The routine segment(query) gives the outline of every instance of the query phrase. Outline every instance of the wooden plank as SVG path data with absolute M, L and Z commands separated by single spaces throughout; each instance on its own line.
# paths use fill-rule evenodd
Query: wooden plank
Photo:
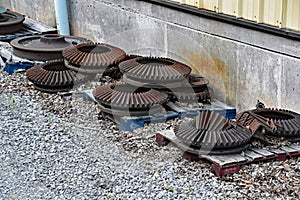
M 288 147 L 296 150 L 299 151 L 300 151 L 300 146 L 298 145 L 293 144 Z
M 291 153 L 295 153 L 299 151 L 295 149 L 287 146 L 283 146 L 285 147 L 281 147 L 280 149 L 290 154 Z
M 273 155 L 275 154 L 267 150 L 263 149 L 254 148 L 250 148 L 250 150 L 258 154 L 260 154 L 264 156 L 265 157 L 275 156 Z
M 173 130 L 165 130 L 157 132 L 163 135 L 169 139 L 172 140 L 176 140 L 177 138 Z
M 269 151 L 274 153 L 278 155 L 286 154 L 286 152 L 280 149 L 270 149 Z
M 221 167 L 217 164 L 213 163 L 211 167 L 213 172 L 214 172 L 215 175 L 219 177 L 222 176 L 229 174 L 233 174 L 239 171 L 240 169 L 240 165 L 231 166 L 227 167 Z
M 252 151 L 248 150 L 244 151 L 244 156 L 247 157 L 250 161 L 254 161 L 262 158 L 264 157 L 260 154 L 258 154 Z
M 230 156 L 216 156 L 205 155 L 201 156 L 201 157 L 206 159 L 212 162 L 216 163 L 220 166 L 222 167 L 222 166 L 235 163 L 237 162 L 233 157 L 229 155 Z
M 246 162 L 247 160 L 247 159 L 239 154 L 232 154 L 228 155 L 215 155 L 217 156 L 209 155 L 201 155 L 201 157 L 211 161 L 212 162 L 216 163 L 220 166 L 222 167 L 226 166 L 233 165 L 240 163 Z

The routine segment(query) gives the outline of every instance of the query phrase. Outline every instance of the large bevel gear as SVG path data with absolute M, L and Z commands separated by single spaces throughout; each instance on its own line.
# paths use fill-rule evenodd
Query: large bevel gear
M 175 88 L 169 91 L 173 96 L 175 101 L 184 102 L 194 102 L 207 103 L 211 103 L 211 95 L 208 87 L 209 81 L 205 78 L 201 76 L 193 74 L 190 74 L 188 78 L 188 83 L 183 84 L 181 87 Z
M 123 79 L 125 82 L 133 85 L 146 87 L 157 88 L 173 88 L 182 86 L 183 82 L 185 82 L 187 77 L 191 73 L 191 68 L 179 62 L 166 58 L 144 57 L 138 57 L 133 59 L 122 62 L 119 65 L 120 71 L 124 74 Z
M 126 56 L 125 52 L 121 49 L 107 44 L 99 43 L 87 43 L 85 44 L 81 44 L 71 47 L 66 48 L 62 53 L 65 61 L 65 65 L 69 68 L 79 72 L 88 73 L 102 73 L 108 70 L 108 69 L 117 68 L 118 63 L 122 61 Z
M 31 36 L 27 36 L 15 39 L 11 41 L 11 45 L 13 46 L 13 50 L 14 54 L 20 57 L 29 59 L 30 60 L 47 61 L 49 60 L 62 59 L 62 52 L 64 48 L 78 44 L 91 41 L 84 38 L 73 36 L 68 36 L 53 34 L 45 34 L 47 35 Z
M 74 84 L 78 84 L 88 80 L 88 77 L 85 75 L 77 73 L 76 72 L 65 67 L 64 64 L 63 60 L 52 60 L 54 61 L 49 61 L 43 64 L 40 64 L 33 67 L 27 70 L 26 74 L 28 78 L 34 85 L 37 89 L 46 92 L 59 92 L 68 91 L 74 87 Z
M 216 154 L 224 154 L 237 153 L 247 148 L 252 134 L 250 132 L 232 124 L 229 120 L 218 114 L 214 112 L 208 111 L 203 111 L 193 120 L 184 122 L 179 125 L 175 127 L 175 134 L 183 143 L 192 148 L 199 150 L 199 153 Z
M 102 107 L 101 109 L 105 112 L 115 115 L 120 116 L 129 116 L 127 115 L 136 116 L 147 115 L 161 112 L 161 104 L 165 103 L 167 99 L 167 95 L 163 93 L 153 89 L 137 87 L 123 83 L 114 83 L 112 84 L 97 87 L 93 92 L 95 99 L 99 102 Z
M 19 31 L 21 28 L 22 30 L 23 22 L 25 20 L 24 16 L 18 13 L 9 11 L 7 11 L 3 13 L 0 13 L 0 34 L 4 34 L 13 33 Z
M 283 109 L 267 108 L 264 108 L 260 109 L 252 110 L 253 113 L 268 120 L 270 120 L 274 122 L 277 128 L 277 131 L 272 134 L 289 138 L 296 137 L 300 137 L 300 116 L 299 114 L 292 111 L 287 110 Z

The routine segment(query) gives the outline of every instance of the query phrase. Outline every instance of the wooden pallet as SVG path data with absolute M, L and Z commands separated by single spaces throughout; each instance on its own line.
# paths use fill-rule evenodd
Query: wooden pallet
M 26 17 L 23 23 L 23 26 L 21 30 L 15 33 L 8 34 L 4 34 L 0 35 L 0 41 L 8 41 L 21 37 L 35 35 L 49 34 L 53 34 L 57 33 L 57 29 L 42 23 Z
M 292 157 L 300 157 L 300 146 L 295 144 L 287 146 L 282 147 L 278 149 L 268 149 L 250 148 L 246 150 L 239 154 L 219 155 L 215 155 L 199 154 L 199 150 L 189 147 L 182 143 L 175 135 L 174 131 L 170 130 L 166 130 L 164 131 L 159 131 L 156 135 L 156 140 L 158 144 L 162 146 L 167 145 L 170 141 L 174 144 L 184 152 L 183 155 L 184 158 L 190 161 L 197 161 L 203 159 L 210 161 L 212 163 L 211 168 L 213 172 L 216 176 L 222 176 L 235 173 L 239 171 L 242 165 L 261 162 L 276 161 L 282 161 Z

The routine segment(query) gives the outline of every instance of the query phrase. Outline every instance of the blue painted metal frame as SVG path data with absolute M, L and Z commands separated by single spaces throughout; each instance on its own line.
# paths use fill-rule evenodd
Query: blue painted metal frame
M 4 71 L 6 71 L 9 75 L 18 71 L 25 71 L 31 67 L 32 67 L 36 64 L 34 63 L 5 63 Z
M 128 116 L 120 118 L 120 130 L 125 131 L 131 131 L 137 128 L 139 128 L 143 127 L 145 123 L 151 123 L 164 122 L 171 119 L 178 118 L 182 118 L 190 116 L 194 116 L 200 113 L 201 112 L 209 110 L 212 111 L 216 112 L 225 117 L 229 119 L 234 119 L 236 116 L 236 109 L 222 102 L 218 101 L 214 101 L 211 105 L 209 104 L 205 104 L 203 108 L 193 109 L 191 109 L 179 107 L 172 103 L 167 103 L 166 107 L 168 111 L 164 114 L 161 114 L 154 116 L 129 117 Z

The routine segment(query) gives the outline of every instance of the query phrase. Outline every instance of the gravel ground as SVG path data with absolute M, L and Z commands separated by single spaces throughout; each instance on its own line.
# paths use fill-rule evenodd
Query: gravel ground
M 194 162 L 188 162 L 181 157 L 182 153 L 176 148 L 171 145 L 159 148 L 155 142 L 155 131 L 172 127 L 180 120 L 171 120 L 166 123 L 152 124 L 130 132 L 119 131 L 115 124 L 105 119 L 98 120 L 99 110 L 95 104 L 83 100 L 80 95 L 62 98 L 58 95 L 42 93 L 34 89 L 22 73 L 14 74 L 9 76 L 1 71 L 0 76 L 0 199 L 127 199 L 299 199 L 300 175 L 299 159 L 292 159 L 282 162 L 275 162 L 255 164 L 243 166 L 238 173 L 220 178 L 214 176 L 210 170 L 210 164 L 204 161 Z

